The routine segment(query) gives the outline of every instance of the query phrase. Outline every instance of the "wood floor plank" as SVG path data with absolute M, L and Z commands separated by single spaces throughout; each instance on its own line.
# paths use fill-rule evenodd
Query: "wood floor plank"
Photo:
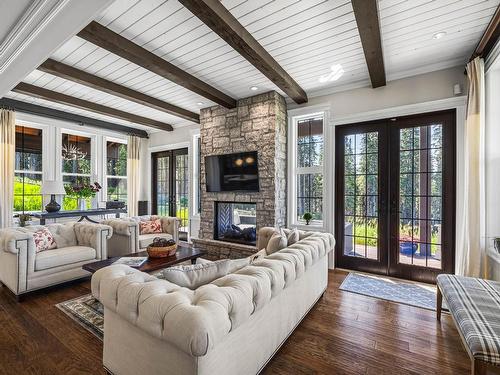
M 400 374 L 404 375 L 439 374 L 461 375 L 470 373 L 470 364 L 452 320 L 448 314 L 444 314 L 441 324 L 435 320 L 435 312 L 380 300 L 339 290 L 340 285 L 347 274 L 343 271 L 331 271 L 329 275 L 329 286 L 325 294 L 265 368 L 263 374 L 303 375 L 318 374 Z M 55 307 L 57 303 L 90 293 L 90 281 L 84 281 L 28 295 L 24 302 L 17 303 L 10 292 L 4 287 L 0 287 L 0 375 L 23 374 L 104 374 L 102 367 L 102 342 L 78 325 Z

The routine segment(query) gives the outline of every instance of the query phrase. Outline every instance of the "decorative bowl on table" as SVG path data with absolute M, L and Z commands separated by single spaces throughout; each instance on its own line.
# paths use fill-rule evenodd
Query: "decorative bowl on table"
M 171 256 L 175 254 L 177 249 L 177 245 L 175 241 L 171 239 L 169 240 L 162 238 L 158 237 L 154 239 L 152 244 L 147 247 L 148 256 L 151 258 L 161 258 Z

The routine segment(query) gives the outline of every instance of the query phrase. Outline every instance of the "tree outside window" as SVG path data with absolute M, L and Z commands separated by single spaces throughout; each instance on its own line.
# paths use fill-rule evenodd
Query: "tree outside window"
M 127 145 L 122 143 L 108 141 L 106 146 L 107 164 L 107 201 L 120 201 L 127 202 Z
M 297 169 L 296 173 L 297 185 L 297 208 L 296 217 L 298 222 L 305 223 L 303 216 L 306 212 L 311 213 L 313 223 L 318 224 L 322 224 L 323 218 L 323 169 L 324 147 L 323 124 L 323 115 L 308 118 L 297 121 Z
M 64 185 L 87 184 L 91 184 L 91 162 L 92 158 L 91 151 L 91 138 L 89 137 L 63 133 L 62 136 L 62 174 Z M 78 207 L 78 199 L 66 196 L 63 199 L 62 210 L 76 210 Z M 87 201 L 87 207 L 91 208 L 91 200 L 90 197 Z
M 42 145 L 43 141 L 42 130 L 24 126 L 16 126 L 15 151 L 15 168 L 14 191 L 14 212 L 18 213 L 20 212 L 41 211 L 43 206 L 42 197 L 40 193 L 42 181 Z

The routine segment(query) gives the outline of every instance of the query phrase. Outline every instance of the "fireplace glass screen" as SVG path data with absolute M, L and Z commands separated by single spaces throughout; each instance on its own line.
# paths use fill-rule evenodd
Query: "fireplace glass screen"
M 256 245 L 256 203 L 225 202 L 216 202 L 215 217 L 214 239 L 219 240 L 251 245 Z

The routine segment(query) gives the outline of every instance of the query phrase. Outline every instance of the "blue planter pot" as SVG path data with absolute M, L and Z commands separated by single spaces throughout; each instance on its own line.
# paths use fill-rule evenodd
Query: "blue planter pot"
M 415 244 L 411 242 L 400 242 L 400 254 L 410 256 L 415 253 L 418 247 L 417 244 Z

